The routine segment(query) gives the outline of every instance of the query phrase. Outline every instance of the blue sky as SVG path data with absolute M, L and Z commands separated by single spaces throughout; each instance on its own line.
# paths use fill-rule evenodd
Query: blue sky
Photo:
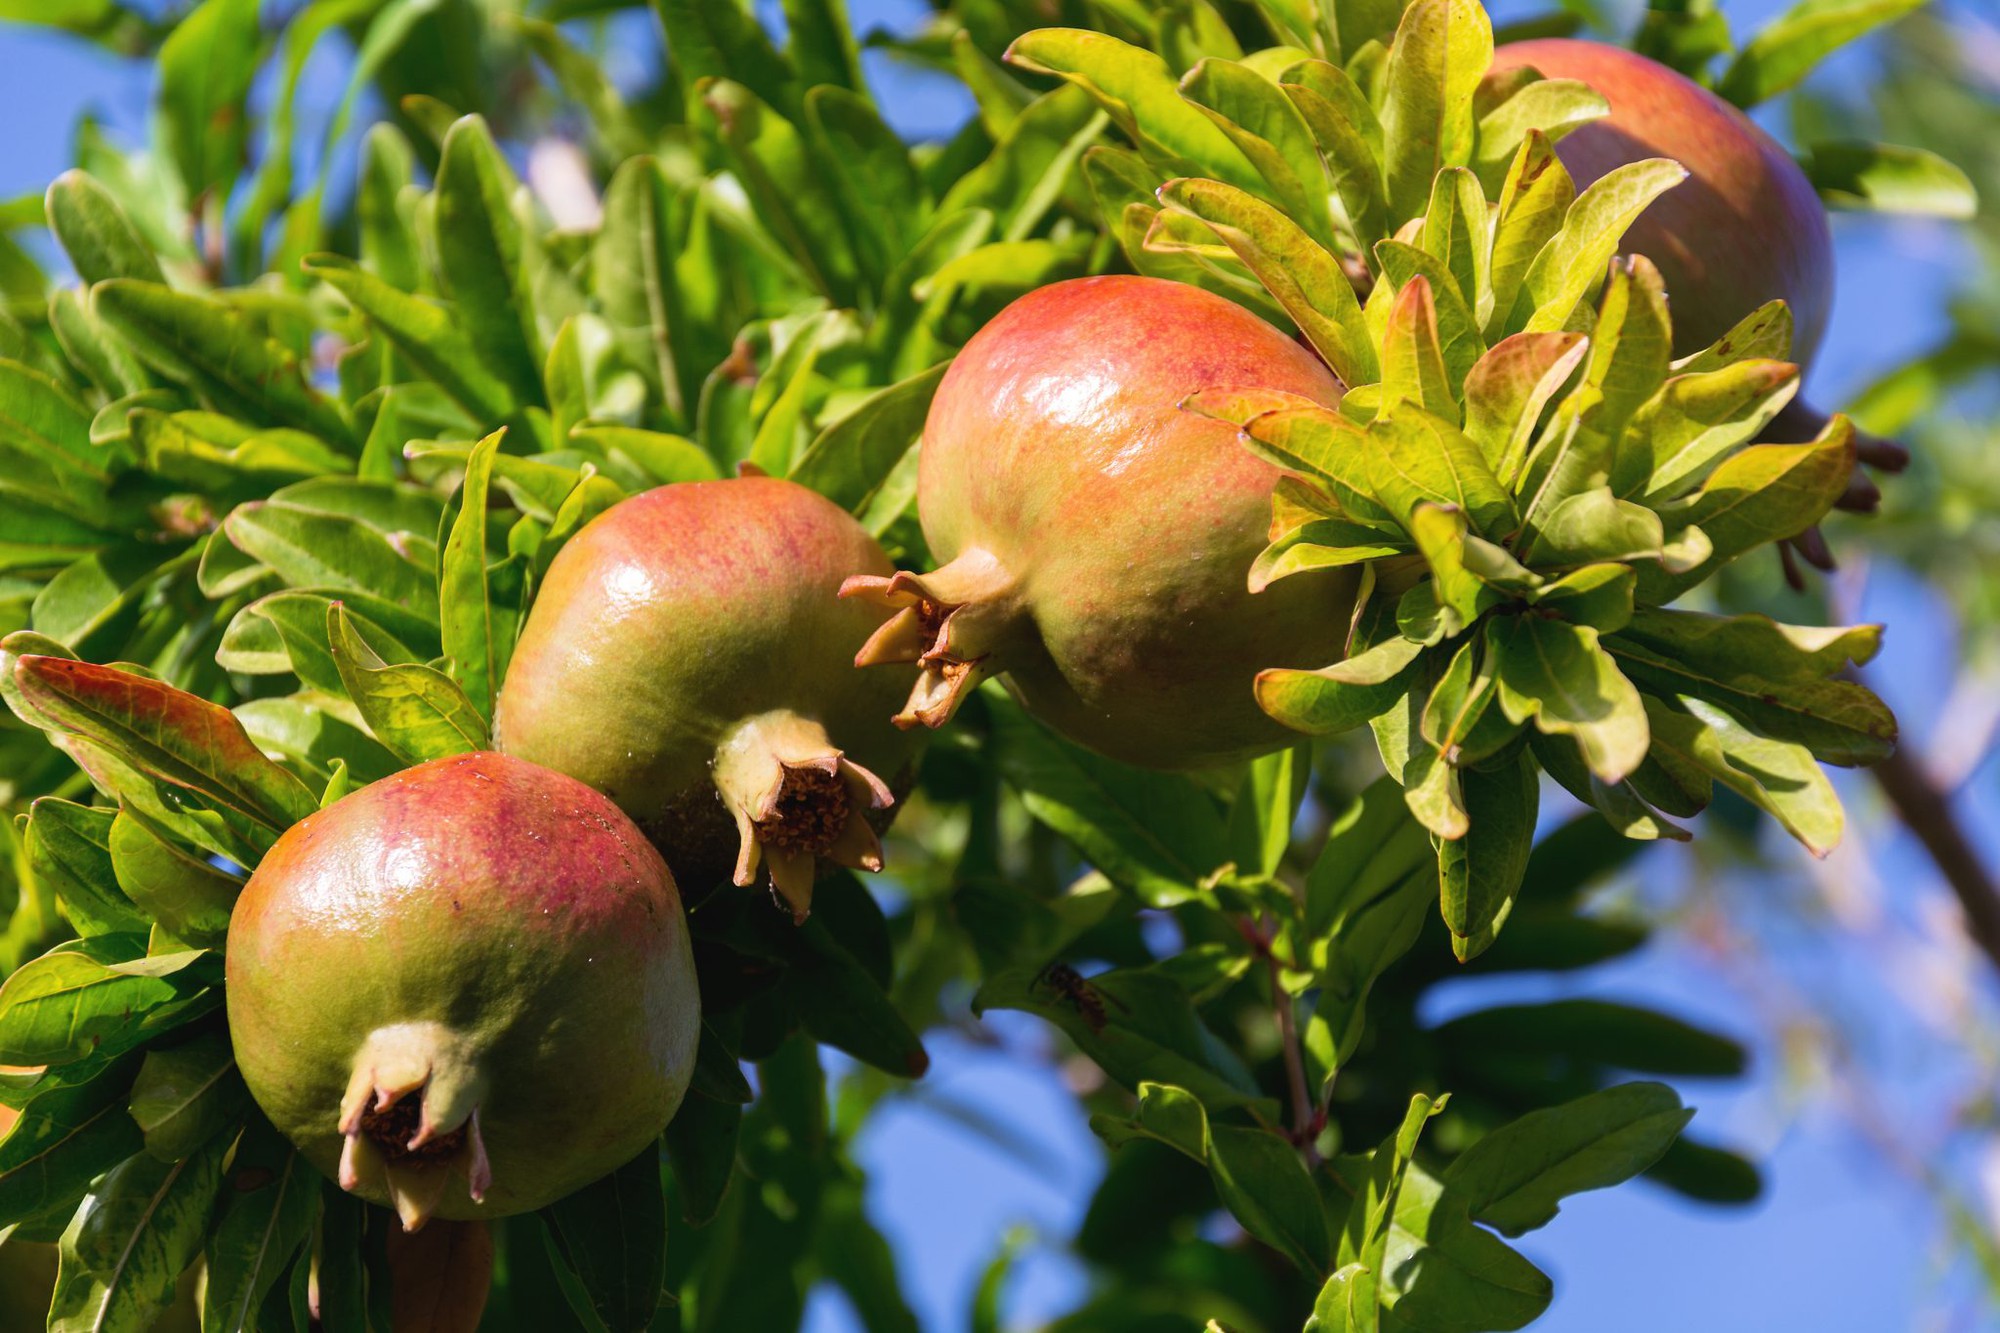
M 1879 1104 L 1874 1112 L 1924 1165 L 1935 1144 L 1951 1143 L 1954 1156 L 1930 1164 L 1963 1179 L 1980 1165 L 1939 1125 L 1978 1071 L 1957 1050 L 1949 1014 L 1926 1013 L 1894 966 L 1933 967 L 1941 954 L 1923 951 L 1945 895 L 1924 861 L 1869 816 L 1871 790 L 1851 780 L 1844 789 L 1868 834 L 1868 858 L 1837 861 L 1829 876 L 1865 876 L 1878 920 L 1830 914 L 1798 851 L 1772 842 L 1766 865 L 1711 885 L 1689 858 L 1657 857 L 1634 892 L 1676 914 L 1713 898 L 1774 952 L 1749 959 L 1692 930 L 1667 932 L 1640 956 L 1582 977 L 1510 981 L 1508 999 L 1586 994 L 1654 1002 L 1741 1038 L 1756 1053 L 1750 1078 L 1725 1085 L 1684 1083 L 1703 1137 L 1750 1151 L 1765 1171 L 1768 1192 L 1755 1206 L 1727 1211 L 1695 1206 L 1645 1184 L 1576 1199 L 1522 1247 L 1557 1279 L 1557 1303 L 1537 1328 L 1552 1333 L 1773 1333 L 1884 1333 L 1976 1327 L 1932 1317 L 1964 1297 L 1969 1277 L 1948 1246 L 1936 1204 L 1852 1117 L 1823 1110 L 1821 1096 L 1792 1094 L 1800 1073 L 1797 1040 L 1769 1017 L 1803 1003 L 1838 1031 Z M 899 1252 L 911 1296 L 931 1331 L 961 1330 L 979 1273 L 1011 1230 L 1059 1239 L 1077 1223 L 1098 1167 L 1097 1147 L 1047 1054 L 1050 1037 L 1030 1019 L 1000 1015 L 993 1046 L 937 1038 L 923 1095 L 889 1105 L 865 1131 L 859 1153 L 872 1178 L 871 1209 Z M 1934 339 L 1965 252 L 1945 225 L 1837 217 L 1841 296 L 1810 392 L 1837 406 L 1876 371 Z M 94 109 L 128 140 L 145 129 L 146 72 L 59 36 L 0 25 L 0 198 L 37 190 L 67 165 L 70 128 L 80 111 Z M 1892 625 L 1881 671 L 1910 735 L 1925 736 L 1958 656 L 1944 620 L 1920 589 L 1888 573 L 1866 581 L 1862 611 Z M 1072 1303 L 1086 1279 L 1056 1253 L 1031 1246 L 1009 1290 L 1010 1325 L 1028 1327 Z M 949 84 L 905 76 L 871 56 L 871 72 L 904 133 L 935 136 L 964 114 Z M 926 1097 L 968 1102 L 1000 1116 L 1041 1151 L 1033 1165 L 1002 1155 L 926 1104 Z M 1968 813 L 1993 855 L 1999 821 L 1991 761 L 1970 785 Z M 925 10 L 919 0 L 852 0 L 858 25 L 906 25 Z M 835 1296 L 814 1302 L 811 1333 L 841 1333 L 852 1325 Z M 1442 993 L 1436 1018 L 1495 997 L 1492 986 L 1467 984 Z M 1991 986 L 1974 967 L 1972 1011 L 1992 1022 Z M 1778 7 L 1770 0 L 1725 4 L 1740 25 Z M 1844 56 L 1829 78 L 1865 69 L 1866 50 Z

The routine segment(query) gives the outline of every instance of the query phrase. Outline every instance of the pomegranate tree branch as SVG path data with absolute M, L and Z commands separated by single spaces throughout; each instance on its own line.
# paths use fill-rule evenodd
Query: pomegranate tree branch
M 1920 842 L 1960 902 L 1970 936 L 2000 971 L 2000 891 L 1949 805 L 1949 796 L 1908 746 L 1901 746 L 1870 770 L 1901 821 Z

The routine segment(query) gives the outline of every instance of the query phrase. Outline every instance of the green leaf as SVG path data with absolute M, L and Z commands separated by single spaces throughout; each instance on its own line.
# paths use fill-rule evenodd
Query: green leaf
M 1310 754 L 1307 748 L 1295 746 L 1260 757 L 1249 765 L 1230 811 L 1228 835 L 1232 861 L 1246 874 L 1274 875 L 1291 843 L 1292 828 L 1310 776 Z
M 1179 82 L 1181 97 L 1205 112 L 1255 168 L 1265 184 L 1268 198 L 1323 247 L 1334 245 L 1334 221 L 1328 205 L 1328 185 L 1311 129 L 1292 100 L 1273 82 L 1238 61 L 1210 57 L 1200 60 Z
M 1387 201 L 1381 170 L 1382 130 L 1371 101 L 1343 69 L 1323 61 L 1305 61 L 1290 68 L 1280 85 L 1299 110 L 1314 135 L 1350 228 L 1365 253 L 1368 241 L 1388 232 Z
M 1666 1084 L 1628 1083 L 1599 1091 L 1561 1105 L 1535 1110 L 1489 1133 L 1454 1160 L 1442 1178 L 1447 1189 L 1462 1196 L 1473 1218 L 1511 1237 L 1545 1226 L 1556 1214 L 1561 1198 L 1618 1184 L 1642 1172 L 1659 1160 L 1694 1114 Z
M 128 898 L 175 938 L 203 947 L 220 947 L 226 936 L 231 912 L 242 883 L 162 836 L 131 810 L 120 810 L 109 831 L 109 855 L 119 884 Z
M 1531 304 L 1522 299 L 1523 284 L 1537 260 L 1560 231 L 1575 198 L 1574 183 L 1545 134 L 1532 130 L 1524 141 L 1501 185 L 1495 210 L 1493 238 L 1488 267 L 1492 304 L 1485 326 L 1489 338 L 1519 332 Z
M 857 260 L 830 180 L 819 164 L 812 144 L 800 130 L 803 115 L 796 123 L 758 98 L 752 89 L 736 82 L 721 80 L 701 88 L 705 115 L 711 118 L 763 226 L 779 241 L 785 253 L 804 269 L 812 288 L 838 308 L 854 305 L 858 280 Z
M 1761 736 L 1804 746 L 1825 762 L 1843 765 L 1871 764 L 1889 755 L 1897 741 L 1897 723 L 1887 706 L 1862 684 L 1830 678 L 1801 665 L 1799 651 L 1784 641 L 1772 623 L 1751 617 L 1735 623 L 1684 612 L 1650 611 L 1604 644 L 1635 680 L 1660 694 L 1705 700 L 1729 713 Z
M 461 507 L 443 549 L 440 588 L 440 623 L 444 650 L 453 667 L 453 675 L 480 713 L 490 718 L 519 625 L 520 607 L 518 594 L 509 606 L 505 588 L 497 587 L 488 566 L 486 547 L 488 485 L 504 432 L 494 432 L 480 441 L 468 459 L 461 495 Z
M 1797 86 L 1827 55 L 1850 42 L 1919 8 L 1924 0 L 1802 0 L 1747 41 L 1715 86 L 1719 95 L 1741 107 L 1753 106 Z
M 0 1230 L 74 1206 L 94 1179 L 143 1148 L 142 1135 L 124 1107 L 133 1071 L 130 1064 L 97 1073 L 91 1080 L 73 1087 L 59 1087 L 35 1097 L 0 1141 Z
M 1400 396 L 1447 417 L 1458 416 L 1458 395 L 1469 370 L 1486 349 L 1476 320 L 1456 280 L 1440 259 L 1417 247 L 1393 240 L 1377 243 L 1376 253 L 1385 281 L 1398 292 L 1384 332 L 1382 394 L 1389 402 Z M 1405 314 L 1406 302 L 1420 302 L 1427 298 L 1432 310 L 1412 321 Z M 1422 341 L 1410 338 L 1414 331 Z
M 1536 427 L 1549 400 L 1567 382 L 1588 351 L 1588 344 L 1580 333 L 1521 333 L 1508 337 L 1487 351 L 1467 374 L 1464 385 L 1465 433 L 1477 442 L 1496 476 L 1505 482 L 1519 475 Z
M 701 1097 L 688 1097 L 669 1125 L 663 1141 L 680 1199 L 683 1220 L 695 1228 L 705 1225 L 715 1217 L 734 1177 L 744 1112 L 742 1106 Z
M 1740 1075 L 1746 1064 L 1746 1052 L 1735 1042 L 1654 1010 L 1598 1000 L 1573 999 L 1539 1003 L 1491 1006 L 1447 1021 L 1431 1030 L 1450 1057 L 1481 1066 L 1524 1067 L 1523 1061 L 1550 1061 L 1546 1067 L 1588 1068 L 1593 1065 L 1688 1077 L 1730 1077 Z
M 145 913 L 125 896 L 114 873 L 110 841 L 116 810 L 88 807 L 45 796 L 33 802 L 26 827 L 25 853 L 29 869 L 36 882 L 54 893 L 69 924 L 82 936 L 146 931 L 152 923 Z
M 172 1164 L 142 1153 L 114 1169 L 92 1190 L 62 1238 L 58 1281 L 50 1309 L 49 1328 L 55 1333 L 142 1333 L 169 1308 L 179 1276 L 199 1257 L 210 1213 L 218 1195 L 228 1139 L 220 1136 L 202 1151 Z
M 268 1326 L 259 1314 L 267 1297 L 277 1289 L 292 1259 L 307 1244 L 317 1212 L 321 1175 L 259 1114 L 252 1114 L 230 1166 L 219 1214 L 210 1229 L 202 1253 L 208 1272 L 201 1327 L 209 1333 L 253 1333 Z
M 1600 645 L 1597 631 L 1587 627 L 1527 614 L 1490 620 L 1486 639 L 1496 657 L 1500 706 L 1509 719 L 1518 723 L 1532 720 L 1543 734 L 1573 736 L 1592 772 L 1607 783 L 1621 781 L 1644 761 L 1648 746 L 1647 716 L 1639 692 Z
M 432 618 L 439 601 L 435 572 L 411 542 L 396 540 L 382 529 L 352 516 L 275 499 L 239 505 L 226 519 L 223 531 L 238 548 L 273 570 L 293 588 L 315 588 L 369 594 L 422 621 Z
M 1159 56 L 1103 33 L 1063 28 L 1043 28 L 1017 37 L 1007 53 L 1009 62 L 1034 72 L 1061 77 L 1085 89 L 1158 170 L 1168 176 L 1212 176 L 1254 192 L 1261 184 L 1260 174 L 1216 123 L 1181 95 L 1171 71 Z
M 883 978 L 875 974 L 830 931 L 826 923 L 829 894 L 817 893 L 816 913 L 785 942 L 790 962 L 785 983 L 806 1030 L 817 1040 L 897 1077 L 918 1078 L 928 1069 L 929 1057 L 919 1038 L 887 992 Z
M 505 420 L 515 412 L 517 400 L 507 381 L 484 363 L 460 320 L 446 307 L 400 290 L 343 257 L 318 253 L 304 260 L 304 270 L 331 285 L 368 318 L 370 322 L 420 374 L 440 387 L 479 422 Z
M 1425 411 L 1393 406 L 1367 427 L 1371 450 L 1368 460 L 1372 492 L 1407 527 L 1419 504 L 1428 503 L 1462 511 L 1476 534 L 1496 539 L 1504 538 L 1520 524 L 1512 496 L 1494 475 L 1479 446 L 1447 420 Z
M 482 119 L 471 115 L 454 123 L 442 146 L 435 196 L 438 267 L 448 296 L 482 363 L 525 405 L 543 402 L 540 368 L 546 359 L 528 251 L 534 243 L 517 215 L 516 195 L 522 191 Z
M 144 946 L 138 936 L 107 936 L 54 950 L 26 964 L 0 985 L 0 1063 L 23 1066 L 60 1065 L 107 1059 L 141 1044 L 168 1015 L 168 1008 L 199 990 L 199 978 L 189 973 L 153 975 L 124 968 Z
M 667 1221 L 659 1146 L 651 1146 L 624 1167 L 543 1210 L 555 1255 L 572 1277 L 585 1303 L 572 1309 L 586 1327 L 608 1330 L 647 1329 L 661 1300 L 665 1277 Z
M 1055 1025 L 1114 1080 L 1135 1091 L 1146 1082 L 1172 1083 L 1213 1111 L 1248 1106 L 1275 1113 L 1275 1103 L 1263 1099 L 1236 1055 L 1204 1026 L 1185 987 L 1158 971 L 1144 968 L 1117 969 L 1063 986 L 1048 972 L 1019 967 L 991 975 L 972 1000 L 975 1014 L 990 1009 L 1019 1010 L 1037 1015 Z
M 1851 210 L 1969 220 L 1979 207 L 1975 188 L 1963 170 L 1939 155 L 1924 149 L 1860 141 L 1819 141 L 1807 147 L 1800 163 L 1823 200 L 1833 207 Z
M 1351 282 L 1333 255 L 1281 212 L 1246 192 L 1213 180 L 1183 179 L 1168 182 L 1161 190 L 1161 200 L 1204 221 L 1269 290 L 1346 385 L 1373 382 L 1378 376 L 1375 346 L 1364 321 Z
M 1472 154 L 1475 127 L 1472 112 L 1473 93 L 1494 57 L 1491 20 L 1477 0 L 1417 0 L 1404 13 L 1390 50 L 1381 113 L 1384 142 L 1384 166 L 1391 226 L 1424 213 L 1436 173 L 1443 167 L 1466 164 Z
M 26 656 L 14 664 L 15 684 L 32 708 L 64 732 L 78 735 L 127 757 L 135 766 L 255 824 L 266 843 L 317 806 L 305 784 L 259 752 L 227 709 L 162 683 L 117 670 L 53 657 Z
M 159 284 L 165 281 L 156 256 L 109 191 L 84 171 L 71 169 L 50 184 L 44 204 L 48 221 L 79 279 L 86 286 L 114 278 L 130 278 Z
M 160 132 L 190 199 L 197 200 L 213 190 L 225 202 L 231 183 L 242 169 L 249 128 L 246 101 L 257 70 L 261 44 L 257 0 L 205 0 L 177 25 L 158 52 L 159 77 L 157 111 Z
M 484 749 L 488 747 L 488 729 L 482 713 L 451 678 L 425 664 L 384 662 L 352 626 L 341 603 L 333 602 L 328 611 L 328 634 L 334 658 L 349 695 L 373 735 L 408 765 Z
M 1567 79 L 1545 78 L 1530 82 L 1478 118 L 1476 162 L 1482 179 L 1498 184 L 1530 132 L 1538 130 L 1554 142 L 1571 130 L 1607 114 L 1611 108 L 1602 95 L 1584 82 Z
M 1567 327 L 1576 310 L 1602 278 L 1628 227 L 1660 195 L 1687 179 L 1687 169 L 1669 159 L 1653 158 L 1624 164 L 1604 174 L 1576 197 L 1565 212 L 1562 227 L 1546 244 L 1525 272 L 1513 315 L 1518 327 L 1530 332 L 1557 331 Z
M 1527 867 L 1539 804 L 1539 784 L 1535 768 L 1525 751 L 1513 762 L 1492 770 L 1470 768 L 1459 774 L 1469 827 L 1463 837 L 1438 844 L 1441 911 L 1451 933 L 1454 955 L 1463 963 L 1492 944 L 1510 912 Z
M 1410 689 L 1404 674 L 1424 649 L 1422 644 L 1393 635 L 1376 646 L 1342 662 L 1314 671 L 1274 669 L 1261 672 L 1255 683 L 1256 699 L 1265 712 L 1287 727 L 1313 735 L 1334 735 L 1357 727 L 1391 708 Z
M 943 363 L 871 394 L 840 419 L 821 430 L 791 467 L 790 479 L 815 490 L 854 512 L 863 511 L 888 481 L 898 461 L 910 450 L 948 365 Z
M 1309 1274 L 1326 1271 L 1329 1245 L 1325 1216 L 1316 1190 L 1295 1147 L 1270 1130 L 1211 1124 L 1201 1102 L 1183 1088 L 1151 1082 L 1140 1084 L 1138 1105 L 1131 1121 L 1098 1121 L 1100 1132 L 1110 1131 L 1115 1141 L 1137 1134 L 1156 1139 L 1207 1166 L 1222 1202 L 1250 1234 L 1281 1252 Z
M 1090 863 L 1151 906 L 1167 906 L 1194 897 L 1197 885 L 1227 858 L 1224 819 L 1206 794 L 1183 778 L 1130 767 L 1105 760 L 1062 741 L 1014 706 L 989 693 L 993 723 L 990 745 L 1001 773 L 1019 793 L 1030 813 L 1075 845 Z
M 146 1054 L 130 1093 L 129 1114 L 142 1131 L 146 1150 L 161 1160 L 178 1161 L 188 1157 L 226 1129 L 234 1130 L 251 1104 L 248 1091 L 237 1071 L 234 1053 L 226 1033 L 210 1031 L 179 1045 L 157 1048 Z
M 824 85 L 811 88 L 806 99 L 807 125 L 819 146 L 834 198 L 853 242 L 864 282 L 877 290 L 895 265 L 922 234 L 930 219 L 933 204 L 925 183 L 905 144 L 883 121 L 868 98 L 845 87 Z M 1055 176 L 1058 189 L 1086 142 L 1075 142 Z M 1024 236 L 1035 224 L 1031 220 L 1021 232 Z
M 260 331 L 247 311 L 206 296 L 174 290 L 156 283 L 120 278 L 98 284 L 93 290 L 94 309 L 114 328 L 131 340 L 140 357 L 164 374 L 199 392 L 219 410 L 255 423 L 294 427 L 338 447 L 351 441 L 351 429 L 341 409 L 310 385 L 305 367 L 292 352 Z
M 1797 392 L 1799 367 L 1780 361 L 1740 360 L 1715 371 L 1676 375 L 1633 417 L 1619 471 L 1625 471 L 1627 455 L 1634 457 L 1631 475 L 1638 485 L 1618 488 L 1626 496 L 1643 487 L 1644 498 L 1654 501 L 1686 491 L 1731 450 L 1755 437 Z
M 769 105 L 776 107 L 795 120 L 802 120 L 798 79 L 789 60 L 779 53 L 759 23 L 739 0 L 653 0 L 653 7 L 665 31 L 668 50 L 686 88 L 692 90 L 704 79 L 725 78 L 742 83 Z

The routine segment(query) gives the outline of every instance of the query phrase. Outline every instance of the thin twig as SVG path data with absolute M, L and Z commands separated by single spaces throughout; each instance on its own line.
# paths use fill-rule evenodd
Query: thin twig
M 1901 746 L 1870 770 L 1901 821 L 1920 842 L 1959 901 L 1970 937 L 2000 971 L 2000 891 L 1950 806 L 1950 798 L 1908 746 Z

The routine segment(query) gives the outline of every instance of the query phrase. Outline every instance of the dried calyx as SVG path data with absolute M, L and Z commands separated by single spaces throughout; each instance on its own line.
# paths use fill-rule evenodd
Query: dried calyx
M 343 1137 L 337 1180 L 346 1191 L 390 1198 L 406 1231 L 416 1232 L 435 1213 L 449 1190 L 462 1187 L 473 1205 L 482 1203 L 493 1182 L 493 1172 L 480 1129 L 479 1104 L 487 1089 L 465 1040 L 439 1024 L 422 1022 L 390 1026 L 372 1033 L 360 1051 L 340 1111 L 339 1131 Z
M 854 576 L 843 582 L 841 597 L 862 599 L 893 610 L 894 615 L 868 640 L 854 660 L 857 666 L 912 663 L 920 668 L 907 705 L 891 719 L 900 727 L 939 727 L 948 721 L 970 691 L 992 670 L 986 663 L 1009 637 L 1023 611 L 1015 596 L 1016 580 L 989 551 L 973 548 L 933 573 L 920 576 L 902 570 L 890 577 Z
M 737 827 L 739 848 L 732 879 L 739 887 L 755 883 L 760 866 L 768 868 L 773 889 L 799 922 L 809 915 L 817 858 L 824 857 L 841 865 L 873 872 L 882 868 L 881 844 L 866 812 L 887 810 L 895 800 L 886 782 L 836 749 L 818 722 L 781 710 L 753 716 L 730 732 L 717 751 L 714 782 Z

